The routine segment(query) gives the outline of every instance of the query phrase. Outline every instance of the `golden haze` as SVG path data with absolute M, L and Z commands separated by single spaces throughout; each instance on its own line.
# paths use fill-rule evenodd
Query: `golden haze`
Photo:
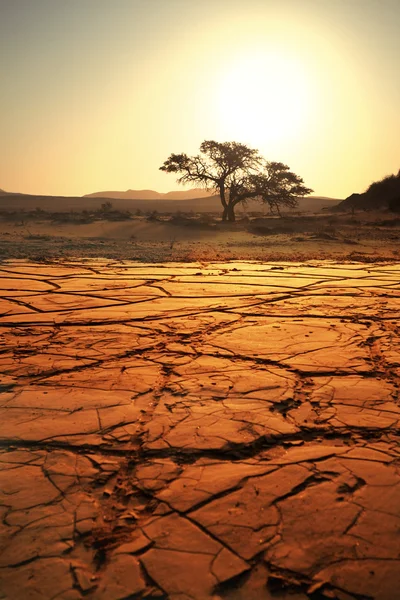
M 25 10 L 18 12 L 11 0 L 5 0 L 0 28 L 5 51 L 0 58 L 4 83 L 2 105 L 2 155 L 0 163 L 0 187 L 12 191 L 48 194 L 80 195 L 100 190 L 153 188 L 163 192 L 175 188 L 175 181 L 157 170 L 171 152 L 196 153 L 203 139 L 236 140 L 257 148 L 268 159 L 286 162 L 317 194 L 342 197 L 364 189 L 370 182 L 398 169 L 400 117 L 397 108 L 400 98 L 395 51 L 399 44 L 394 25 L 400 13 L 395 2 L 335 2 L 303 0 L 278 2 L 251 0 L 247 3 L 220 1 L 195 3 L 176 0 L 120 1 L 117 8 L 105 1 L 69 2 L 68 7 L 42 0 L 19 3 Z

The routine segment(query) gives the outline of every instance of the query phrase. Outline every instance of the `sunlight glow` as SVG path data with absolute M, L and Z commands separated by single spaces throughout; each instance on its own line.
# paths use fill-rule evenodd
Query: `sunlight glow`
M 304 67 L 298 61 L 281 54 L 270 52 L 263 55 L 250 54 L 235 61 L 222 78 L 219 91 L 216 96 L 220 123 L 226 139 L 238 139 L 256 147 L 266 142 L 284 142 L 297 141 L 305 132 L 309 118 L 311 105 L 311 83 Z
M 203 140 L 238 141 L 258 150 L 267 160 L 284 162 L 319 195 L 343 198 L 399 169 L 400 143 L 400 79 L 398 75 L 400 0 L 246 0 L 148 0 L 70 0 L 66 2 L 47 0 L 0 0 L 0 73 L 2 85 L 0 127 L 3 153 L 0 162 L 0 189 L 35 194 L 78 195 L 107 190 L 153 189 L 164 193 L 177 188 L 173 174 L 168 177 L 158 168 L 172 152 L 196 155 Z

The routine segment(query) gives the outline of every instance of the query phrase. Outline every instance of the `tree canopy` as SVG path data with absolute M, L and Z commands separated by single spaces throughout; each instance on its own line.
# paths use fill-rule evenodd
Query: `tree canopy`
M 291 172 L 288 166 L 279 162 L 271 162 L 264 159 L 257 150 L 252 149 L 243 144 L 235 142 L 228 142 L 204 141 L 200 147 L 200 154 L 191 157 L 186 154 L 171 154 L 160 168 L 164 172 L 177 174 L 179 183 L 185 184 L 190 183 L 203 186 L 207 190 L 214 190 L 219 196 L 223 209 L 222 220 L 235 221 L 235 208 L 239 203 L 251 199 L 257 199 L 268 204 L 271 210 L 279 213 L 281 207 L 296 207 L 299 197 L 309 194 L 313 191 L 306 187 L 301 177 Z

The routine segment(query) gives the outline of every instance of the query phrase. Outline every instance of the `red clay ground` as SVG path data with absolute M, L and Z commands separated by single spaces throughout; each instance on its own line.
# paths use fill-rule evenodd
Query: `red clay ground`
M 167 598 L 172 600 L 355 599 L 392 600 L 400 596 L 400 474 L 399 462 L 400 300 L 400 264 L 278 263 L 144 264 L 95 260 L 48 265 L 16 261 L 1 264 L 1 466 L 0 483 L 2 552 L 0 556 L 0 598 L 10 600 Z

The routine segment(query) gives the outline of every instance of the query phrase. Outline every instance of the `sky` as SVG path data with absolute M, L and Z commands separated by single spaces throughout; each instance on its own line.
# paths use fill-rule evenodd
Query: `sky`
M 151 189 L 163 192 L 178 188 L 174 176 L 158 170 L 171 153 L 196 154 L 203 140 L 243 142 L 256 149 L 268 160 L 285 162 L 318 195 L 343 198 L 366 189 L 370 183 L 400 169 L 400 85 L 399 68 L 400 46 L 400 0 L 191 0 L 0 0 L 0 188 L 7 191 L 55 195 L 81 195 L 102 190 Z

